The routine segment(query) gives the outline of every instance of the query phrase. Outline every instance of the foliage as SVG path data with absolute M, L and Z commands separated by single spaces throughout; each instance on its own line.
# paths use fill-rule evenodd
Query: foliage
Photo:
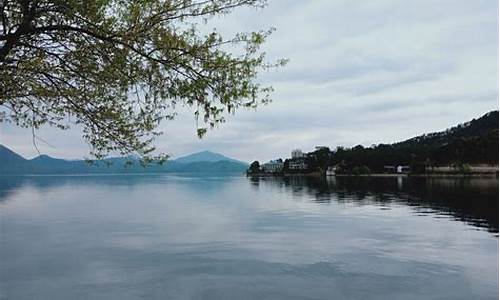
M 480 118 L 444 131 L 425 135 L 394 144 L 381 144 L 366 148 L 360 145 L 349 149 L 339 147 L 333 154 L 328 165 L 335 165 L 342 164 L 344 170 L 353 168 L 357 166 L 366 166 L 371 170 L 377 172 L 383 172 L 386 165 L 409 165 L 414 172 L 424 172 L 426 166 L 441 166 L 454 164 L 465 167 L 467 164 L 482 163 L 498 164 L 498 110 L 487 114 Z
M 92 155 L 101 158 L 111 153 L 129 154 L 134 153 L 147 158 L 154 150 L 154 140 L 162 132 L 157 128 L 162 121 L 174 119 L 176 105 L 193 107 L 196 120 L 201 120 L 196 133 L 201 137 L 208 129 L 224 121 L 224 114 L 239 108 L 253 108 L 270 100 L 271 87 L 261 87 L 255 80 L 259 70 L 281 65 L 285 62 L 266 63 L 260 48 L 272 30 L 237 34 L 228 40 L 215 30 L 204 35 L 196 24 L 230 12 L 239 7 L 263 7 L 266 0 L 131 0 L 1 0 L 0 6 L 0 121 L 36 129 L 45 124 L 65 129 L 75 124 L 82 126 L 84 138 L 90 143 Z
M 248 173 L 255 174 L 259 172 L 260 170 L 260 165 L 258 161 L 255 161 L 251 163 L 248 169 Z
M 463 163 L 459 163 L 455 165 L 455 166 L 459 173 L 464 173 L 462 174 L 470 173 L 471 171 L 471 166 L 469 164 Z
M 357 166 L 352 169 L 352 173 L 355 175 L 357 175 L 370 174 L 370 170 L 367 166 L 363 165 L 361 166 Z
M 384 166 L 408 165 L 413 173 L 426 173 L 426 167 L 456 165 L 458 172 L 467 173 L 471 170 L 470 164 L 481 163 L 498 164 L 498 111 L 493 111 L 479 118 L 462 125 L 457 126 L 442 132 L 433 133 L 410 139 L 399 143 L 374 145 L 367 148 L 361 145 L 350 148 L 339 147 L 333 151 L 325 147 L 319 148 L 312 152 L 307 153 L 305 159 L 308 169 L 300 172 L 324 172 L 328 166 L 336 166 L 336 174 L 352 174 L 356 175 L 373 173 L 385 173 Z M 297 172 L 289 169 L 290 159 L 285 160 L 284 172 L 292 173 Z

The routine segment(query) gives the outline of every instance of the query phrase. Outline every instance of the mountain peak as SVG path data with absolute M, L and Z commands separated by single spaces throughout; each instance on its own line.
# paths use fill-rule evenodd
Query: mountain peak
M 21 156 L 5 146 L 0 144 L 0 161 L 2 161 L 4 163 L 8 161 L 13 161 L 15 160 L 20 161 L 24 161 L 25 159 Z
M 61 159 L 57 159 L 45 154 L 40 154 L 42 155 L 37 156 L 30 160 L 34 161 L 51 160 L 59 160 Z
M 194 153 L 181 157 L 178 158 L 173 161 L 175 161 L 179 163 L 183 163 L 204 162 L 208 162 L 229 161 L 243 163 L 243 162 L 230 158 L 219 153 L 214 152 L 207 150 L 206 150 Z
M 189 155 L 202 154 L 218 155 L 222 155 L 215 152 L 208 150 L 202 150 L 204 151 L 200 151 Z

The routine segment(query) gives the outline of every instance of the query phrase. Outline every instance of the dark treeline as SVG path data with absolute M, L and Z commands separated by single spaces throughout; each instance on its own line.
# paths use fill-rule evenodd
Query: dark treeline
M 499 158 L 498 153 L 499 142 L 498 123 L 498 111 L 492 111 L 477 119 L 448 129 L 444 131 L 421 135 L 399 143 L 374 145 L 367 147 L 360 145 L 350 148 L 339 147 L 333 151 L 326 147 L 321 147 L 312 152 L 306 153 L 302 159 L 308 167 L 303 170 L 293 170 L 289 168 L 291 162 L 298 159 L 285 159 L 282 171 L 286 173 L 311 172 L 323 172 L 330 166 L 335 166 L 337 172 L 356 173 L 377 173 L 387 171 L 383 166 L 396 166 L 400 165 L 409 166 L 412 172 L 418 173 L 426 171 L 426 167 L 447 166 L 455 166 L 460 169 L 469 165 L 480 164 L 491 164 L 498 165 Z

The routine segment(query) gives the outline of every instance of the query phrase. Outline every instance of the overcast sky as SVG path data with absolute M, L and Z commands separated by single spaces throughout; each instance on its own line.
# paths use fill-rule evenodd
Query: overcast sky
M 182 110 L 178 118 L 164 124 L 165 133 L 157 142 L 158 149 L 176 156 L 203 150 L 211 150 L 239 159 L 249 161 L 288 157 L 293 147 L 311 151 L 316 145 L 337 146 L 369 145 L 399 141 L 427 132 L 438 131 L 498 109 L 498 0 L 384 1 L 345 1 L 323 0 L 309 1 L 269 0 L 269 6 L 263 10 L 243 9 L 216 21 L 215 25 L 223 32 L 228 33 L 275 27 L 276 31 L 264 47 L 269 59 L 284 57 L 291 60 L 284 69 L 262 73 L 260 81 L 274 86 L 273 103 L 253 111 L 239 111 L 201 140 L 196 137 L 196 124 L 191 112 Z M 42 152 L 52 156 L 66 158 L 80 158 L 88 156 L 89 148 L 81 138 L 81 132 L 76 129 L 65 132 L 50 128 L 39 130 L 38 135 L 49 144 L 37 143 Z M 31 131 L 0 123 L 0 142 L 27 158 L 37 155 L 31 140 Z

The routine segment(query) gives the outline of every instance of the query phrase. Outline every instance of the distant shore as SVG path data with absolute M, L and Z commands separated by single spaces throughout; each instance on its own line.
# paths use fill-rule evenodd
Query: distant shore
M 326 178 L 333 177 L 387 177 L 391 178 L 406 177 L 436 177 L 443 178 L 447 177 L 460 178 L 468 178 L 472 177 L 477 178 L 485 177 L 486 178 L 490 178 L 494 177 L 498 178 L 498 173 L 462 173 L 464 174 L 456 173 L 437 173 L 415 174 L 404 173 L 404 174 L 381 173 L 363 174 L 344 174 L 326 175 L 319 172 L 314 172 L 310 173 L 267 173 L 247 174 L 247 176 L 254 177 L 328 177 Z

